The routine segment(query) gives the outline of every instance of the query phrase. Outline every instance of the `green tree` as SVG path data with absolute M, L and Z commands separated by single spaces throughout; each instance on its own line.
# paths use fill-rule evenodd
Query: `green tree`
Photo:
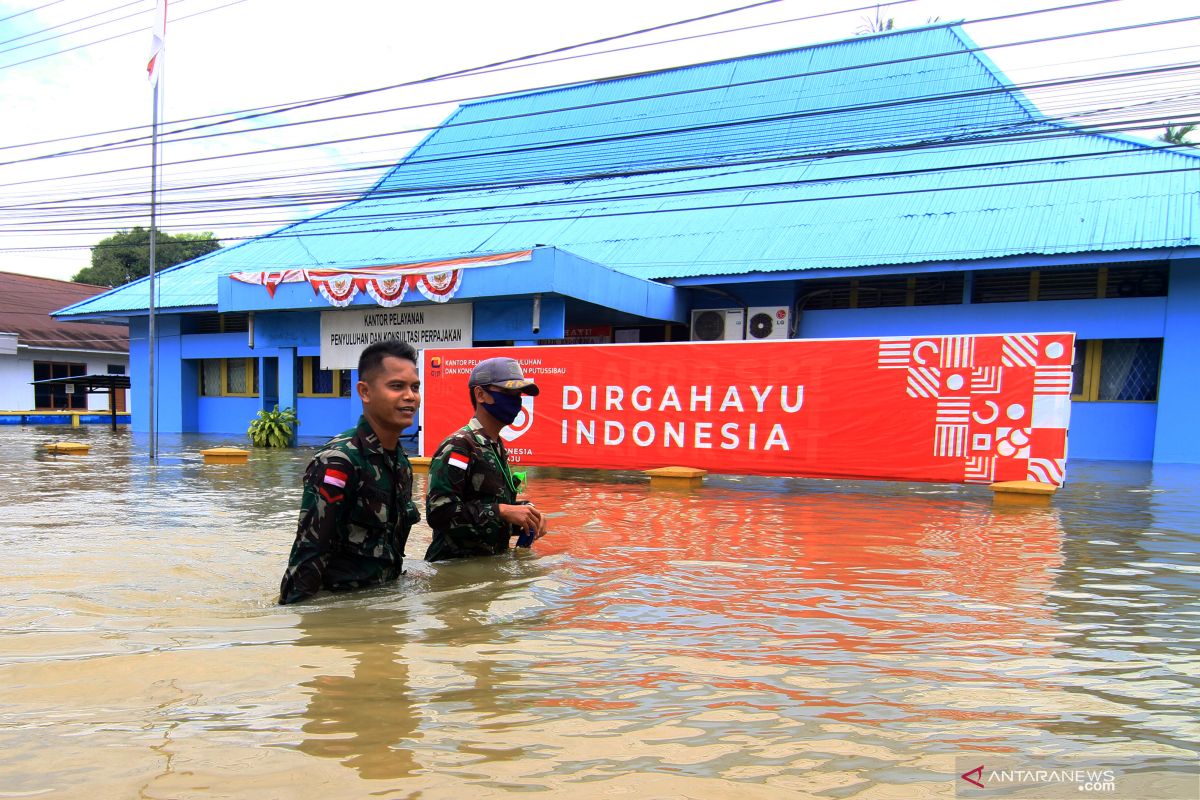
M 862 17 L 862 22 L 856 30 L 855 35 L 861 36 L 888 31 L 895 29 L 895 19 L 890 17 L 885 19 L 881 17 L 879 8 L 877 5 L 874 17 Z
M 1160 141 L 1175 145 L 1200 146 L 1200 143 L 1190 141 L 1189 137 L 1197 128 L 1197 124 L 1192 124 L 1180 125 L 1168 124 L 1164 133 L 1156 138 Z
M 102 240 L 92 248 L 91 265 L 79 271 L 72 279 L 76 282 L 112 287 L 124 284 L 149 274 L 149 229 L 135 226 L 132 230 L 123 230 Z M 156 238 L 156 255 L 157 271 L 220 249 L 221 244 L 211 232 L 170 234 L 158 230 Z

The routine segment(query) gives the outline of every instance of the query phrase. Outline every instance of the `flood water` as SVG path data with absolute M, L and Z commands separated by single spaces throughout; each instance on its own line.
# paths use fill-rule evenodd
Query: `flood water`
M 1200 469 L 1078 462 L 1051 509 L 994 511 L 987 487 L 717 477 L 694 493 L 652 491 L 637 474 L 532 470 L 530 496 L 552 515 L 552 532 L 530 551 L 459 563 L 421 562 L 430 531 L 421 523 L 408 543 L 407 575 L 392 586 L 279 608 L 275 597 L 294 532 L 300 477 L 312 446 L 285 452 L 254 451 L 249 466 L 205 466 L 197 450 L 238 438 L 163 437 L 161 463 L 149 466 L 142 441 L 121 430 L 0 427 L 0 798 L 495 798 L 527 793 L 577 798 L 954 798 L 963 756 L 1051 761 L 1072 756 L 1121 757 L 1132 770 L 1184 779 L 1160 798 L 1196 785 L 1200 695 Z M 68 439 L 92 444 L 86 457 L 47 456 L 41 445 Z

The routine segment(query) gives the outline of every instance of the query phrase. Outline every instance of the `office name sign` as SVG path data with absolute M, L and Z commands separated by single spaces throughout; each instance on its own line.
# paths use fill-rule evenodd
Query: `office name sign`
M 356 369 L 360 352 L 372 343 L 389 340 L 405 341 L 420 349 L 431 347 L 444 348 L 464 348 L 473 345 L 473 306 L 469 303 L 392 308 L 370 307 L 322 312 L 320 320 L 320 362 L 323 369 Z

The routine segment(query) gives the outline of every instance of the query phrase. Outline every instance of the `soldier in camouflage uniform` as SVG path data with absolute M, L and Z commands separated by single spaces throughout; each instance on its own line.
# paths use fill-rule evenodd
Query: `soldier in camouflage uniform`
M 341 591 L 378 585 L 395 579 L 401 574 L 405 543 L 413 524 L 421 518 L 412 500 L 412 467 L 398 443 L 400 433 L 412 423 L 420 402 L 415 350 L 406 343 L 391 341 L 370 345 L 360 357 L 358 390 L 365 411 L 357 426 L 331 439 L 307 466 L 298 529 L 280 591 L 280 604 L 299 601 L 323 589 Z
M 510 537 L 530 531 L 536 539 L 546 532 L 545 519 L 534 505 L 517 499 L 517 487 L 508 464 L 508 455 L 499 435 L 502 429 L 513 422 L 521 411 L 521 394 L 536 395 L 539 390 L 532 380 L 525 379 L 517 362 L 509 358 L 493 358 L 481 362 L 473 369 L 468 382 L 475 414 L 468 424 L 451 434 L 438 448 L 430 464 L 426 517 L 433 531 L 433 538 L 425 556 L 426 561 L 501 553 L 508 549 Z

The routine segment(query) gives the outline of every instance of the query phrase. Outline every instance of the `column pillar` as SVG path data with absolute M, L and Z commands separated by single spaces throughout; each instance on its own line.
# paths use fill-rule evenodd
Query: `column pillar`
M 1200 463 L 1200 426 L 1197 422 L 1196 399 L 1200 394 L 1200 374 L 1195 365 L 1195 343 L 1200 340 L 1200 259 L 1171 261 L 1164 327 L 1163 351 L 1160 371 L 1153 461 L 1157 463 Z

